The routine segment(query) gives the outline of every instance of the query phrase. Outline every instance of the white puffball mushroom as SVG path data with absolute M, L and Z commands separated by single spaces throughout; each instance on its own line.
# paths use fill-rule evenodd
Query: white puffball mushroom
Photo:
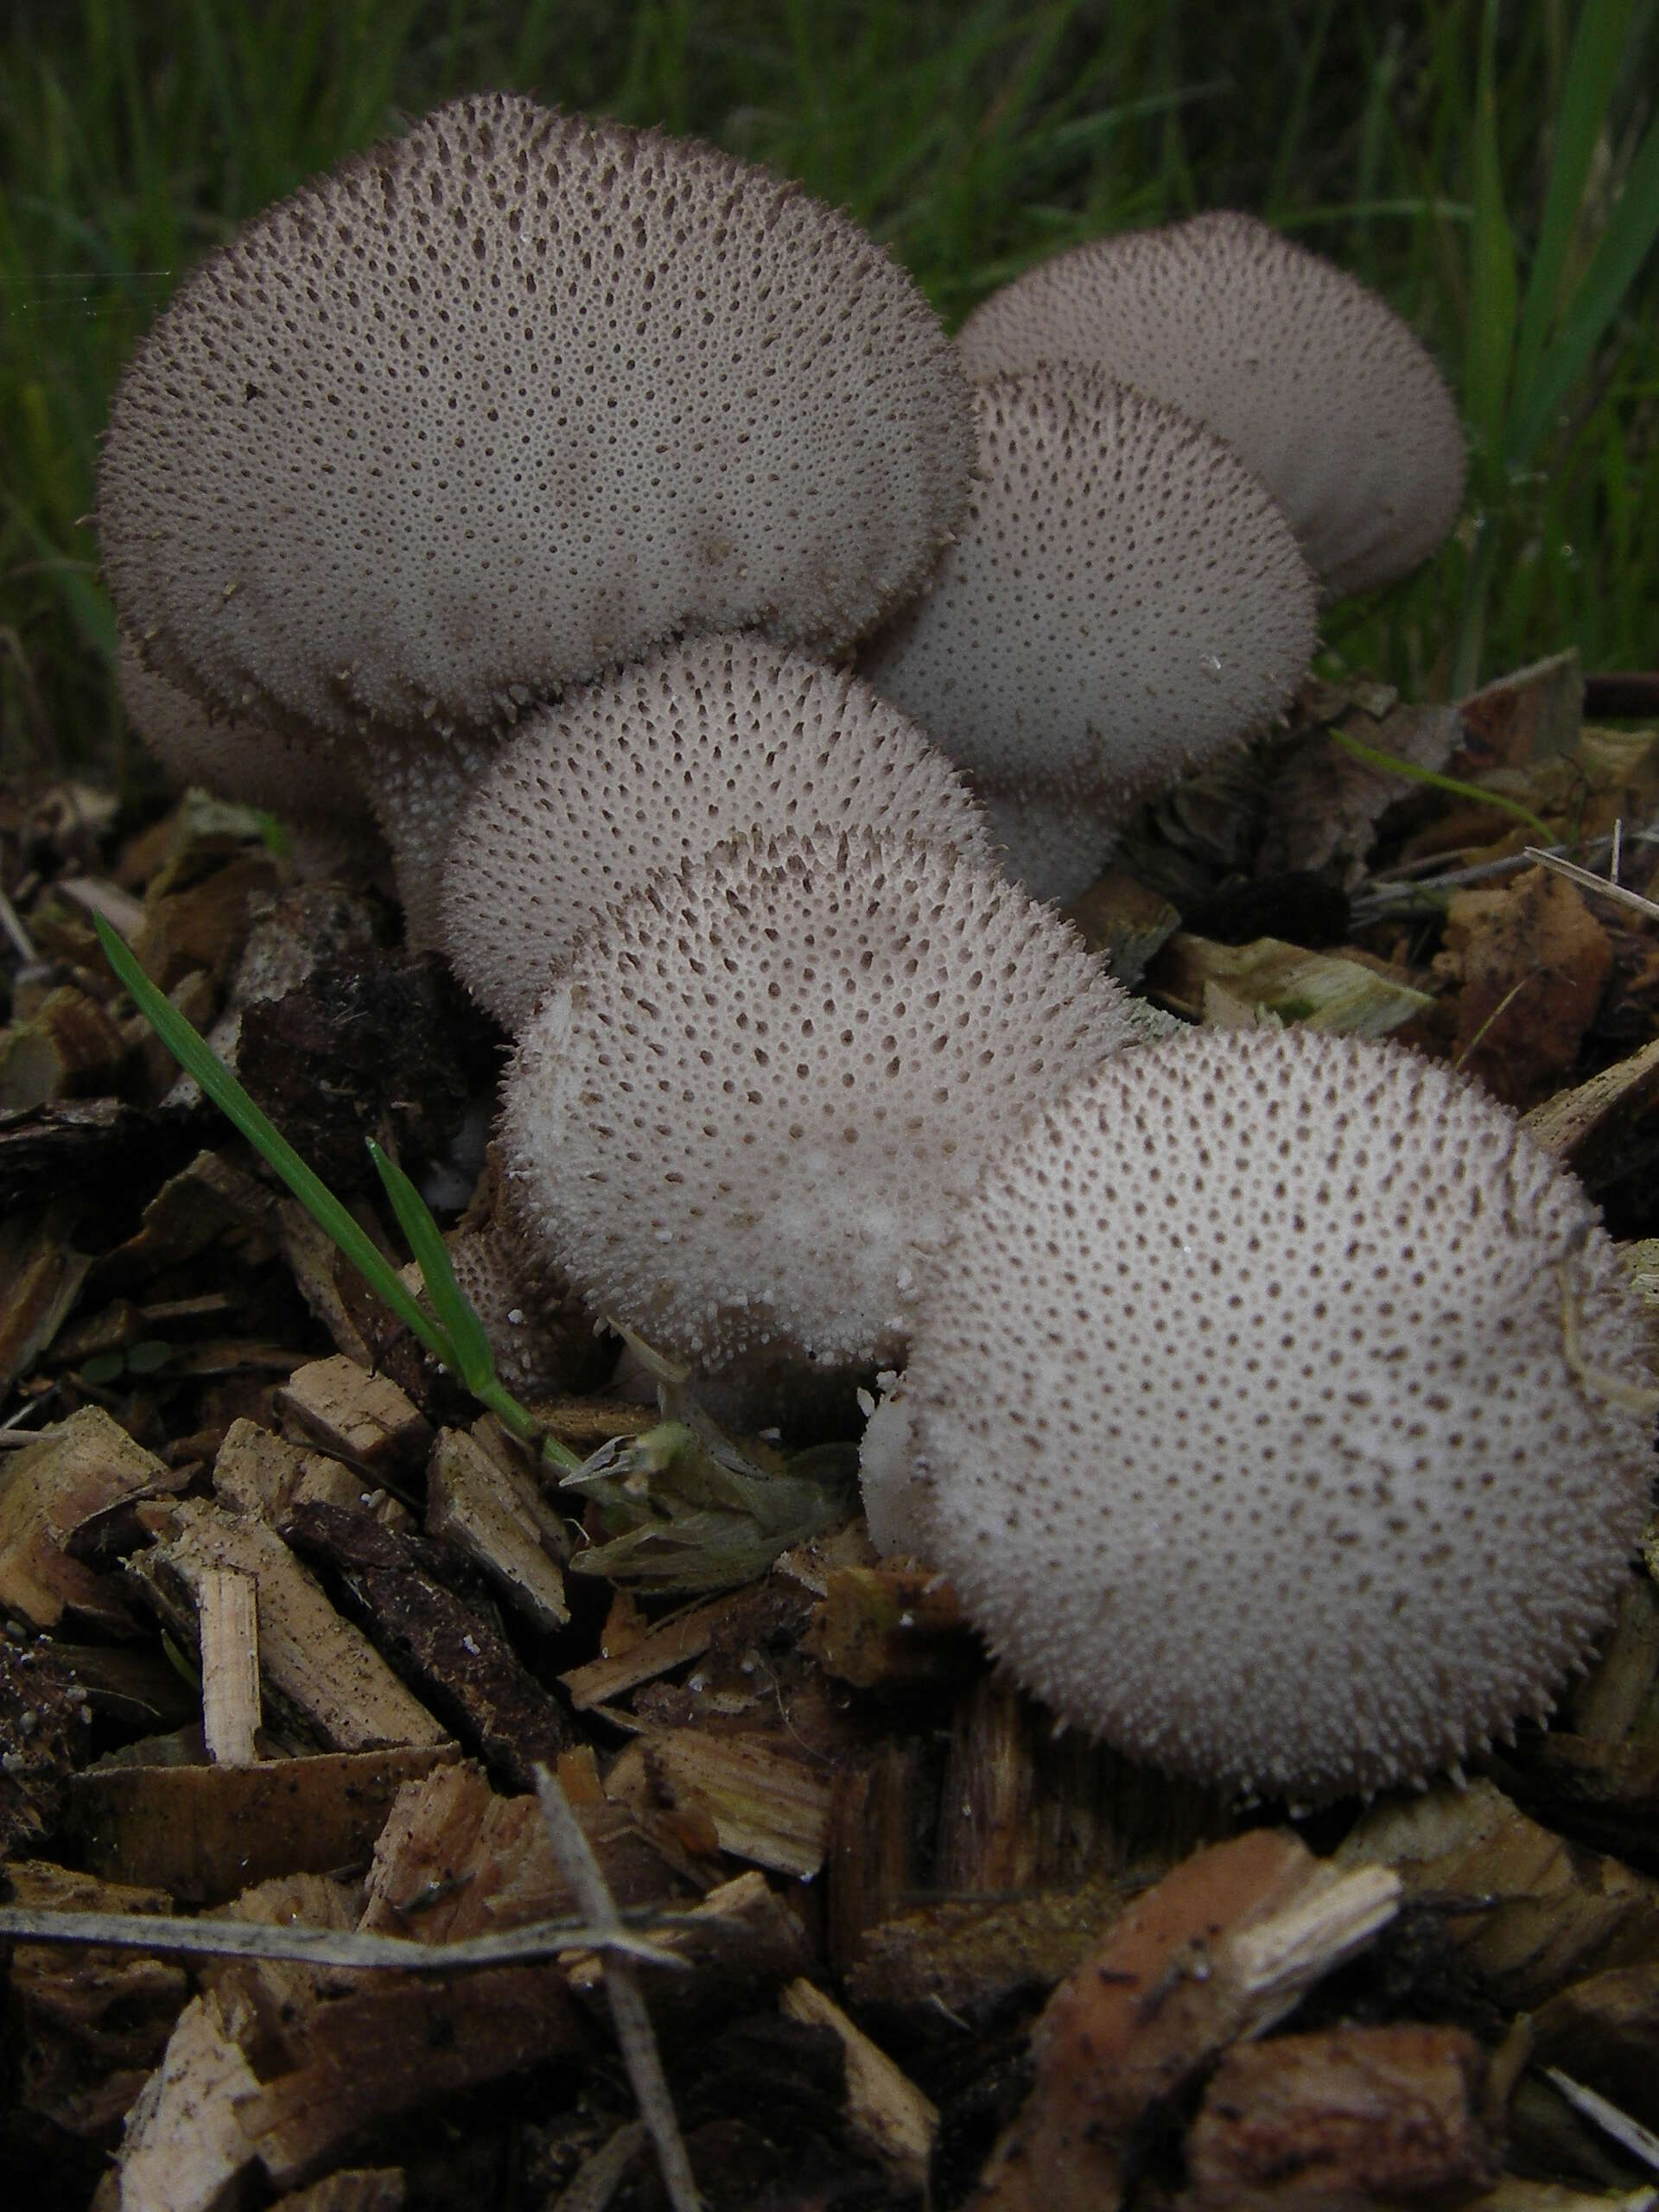
M 969 316 L 957 339 L 968 372 L 977 378 L 1061 359 L 1091 364 L 1207 424 L 1256 473 L 1285 510 L 1328 599 L 1379 585 L 1414 569 L 1449 532 L 1461 505 L 1466 453 L 1454 402 L 1427 350 L 1394 309 L 1357 279 L 1247 214 L 1219 211 L 1165 227 L 1111 236 L 1052 257 L 995 293 Z
M 700 856 L 732 836 L 873 827 L 907 832 L 989 861 L 993 853 L 982 814 L 960 777 L 913 723 L 854 677 L 747 632 L 690 639 L 522 718 L 474 790 L 449 844 L 442 877 L 441 937 L 461 981 L 510 1031 L 518 1032 L 580 932 L 633 892 L 653 870 Z
M 525 1027 L 505 1083 L 499 1138 L 513 1217 L 598 1310 L 620 1319 L 662 1352 L 711 1373 L 740 1362 L 852 1371 L 901 1358 L 913 1296 L 986 1161 L 1009 1142 L 1034 1105 L 1135 1039 L 1127 995 L 1088 955 L 1076 932 L 983 862 L 888 832 L 741 839 L 702 861 L 658 874 L 579 944 Z
M 119 610 L 153 664 L 217 703 L 349 736 L 367 721 L 419 737 L 431 723 L 481 729 L 564 682 L 584 679 L 681 631 L 753 626 L 828 648 L 862 634 L 917 588 L 960 514 L 972 461 L 971 412 L 956 353 L 912 280 L 845 215 L 714 148 L 493 95 L 461 99 L 247 223 L 181 287 L 130 361 L 113 402 L 97 494 L 105 569 Z
M 118 638 L 117 680 L 122 707 L 134 731 L 177 786 L 200 785 L 218 796 L 277 815 L 296 833 L 296 849 L 308 873 L 378 874 L 385 858 L 372 813 L 328 740 L 308 741 L 292 731 L 279 733 L 249 714 L 210 713 L 195 696 L 145 666 L 135 641 L 124 630 Z
M 1213 433 L 1092 369 L 1064 363 L 990 379 L 976 387 L 980 469 L 967 516 L 928 591 L 868 644 L 859 665 L 872 686 L 923 725 L 994 808 L 1033 805 L 1077 820 L 1071 839 L 1015 840 L 1012 865 L 1035 895 L 1065 899 L 1085 888 L 1135 802 L 1245 733 L 1286 703 L 1315 645 L 1316 587 L 1284 515 L 1260 483 Z
M 1009 1670 L 1063 1716 L 1128 1754 L 1204 1783 L 1307 1802 L 1421 1778 L 1459 1761 L 1525 1713 L 1540 1713 L 1611 1618 L 1649 1504 L 1653 1402 L 1641 1319 L 1590 1201 L 1501 1105 L 1405 1050 L 1296 1030 L 1196 1033 L 1110 1062 L 1047 1106 L 968 1205 L 917 1323 L 902 1396 L 912 1491 L 880 1510 L 951 1581 Z M 871 1456 L 877 1484 L 902 1483 L 889 1434 Z

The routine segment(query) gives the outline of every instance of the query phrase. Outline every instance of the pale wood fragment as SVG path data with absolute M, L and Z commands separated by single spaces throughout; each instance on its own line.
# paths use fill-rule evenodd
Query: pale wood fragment
M 1259 2034 L 1294 2007 L 1319 1976 L 1365 1945 L 1393 1916 L 1400 1894 L 1399 1880 L 1378 1867 L 1344 1872 L 1316 1860 L 1295 1836 L 1262 1829 L 1192 1855 L 1129 1907 L 1097 1949 L 1052 1996 L 1032 2040 L 1037 2078 L 1026 2108 L 999 2142 L 974 2202 L 988 2212 L 1108 2212 L 1123 2201 L 1123 2152 L 1145 2114 L 1240 2037 Z
M 643 1740 L 646 1770 L 655 1785 L 675 1805 L 689 1804 L 707 1813 L 721 1851 L 799 1878 L 810 1878 L 820 1871 L 828 1851 L 833 1775 L 766 1737 L 747 1735 L 719 1736 L 689 1728 L 651 1732 Z
M 272 1529 L 257 1519 L 228 1514 L 201 1500 L 184 1500 L 174 1511 L 167 1533 L 149 1551 L 127 1562 L 171 1627 L 194 1636 L 195 1601 L 203 1572 L 215 1567 L 237 1567 L 252 1577 L 257 1588 L 261 1675 L 269 1694 L 302 1720 L 329 1749 L 355 1751 L 396 1744 L 435 1745 L 447 1740 L 447 1731 L 404 1686 L 367 1639 L 335 1611 L 321 1586 Z
M 224 2212 L 235 2182 L 252 2163 L 254 2150 L 237 2118 L 236 2099 L 258 2091 L 257 2078 L 211 1996 L 194 1998 L 179 2018 L 163 2061 L 133 2107 L 117 2163 L 119 2212 Z
M 307 1463 L 306 1449 L 245 1418 L 238 1418 L 229 1426 L 213 1463 L 213 1481 L 216 1497 L 232 1512 L 256 1516 L 274 1524 L 289 1507 Z
M 426 1519 L 427 1535 L 451 1542 L 487 1575 L 509 1605 L 524 1612 L 543 1630 L 552 1633 L 568 1624 L 569 1616 L 562 1571 L 549 1544 L 563 1538 L 562 1523 L 543 1502 L 529 1475 L 492 1455 L 474 1436 L 461 1429 L 442 1430 L 429 1459 Z
M 217 1565 L 202 1570 L 198 1586 L 199 1631 L 204 1734 L 209 1758 L 218 1764 L 250 1767 L 257 1758 L 256 1739 L 261 1721 L 256 1585 L 251 1576 L 240 1568 Z
M 68 1542 L 84 1524 L 118 1504 L 170 1492 L 186 1480 L 134 1441 L 100 1407 L 88 1406 L 76 1411 L 39 1442 L 0 1458 L 0 1607 L 41 1630 L 55 1627 L 67 1608 L 117 1632 L 132 1632 L 133 1619 L 120 1584 L 69 1555 Z
M 334 1456 L 372 1471 L 423 1463 L 433 1440 L 430 1427 L 404 1391 L 386 1376 L 365 1371 L 343 1355 L 336 1355 L 296 1370 L 278 1395 L 278 1408 L 286 1423 Z
M 830 2027 L 841 2041 L 846 2058 L 847 2124 L 852 2137 L 880 2164 L 897 2190 L 918 2194 L 926 2189 L 931 2158 L 940 2121 L 939 2109 L 834 2002 L 804 1978 L 793 1981 L 783 1993 L 779 2004 L 786 2017 L 810 2024 Z
M 568 1692 L 574 1709 L 589 1711 L 703 1653 L 709 1648 L 720 1619 L 731 1609 L 730 1594 L 690 1608 L 657 1625 L 614 1656 L 607 1655 L 562 1674 L 558 1678 Z

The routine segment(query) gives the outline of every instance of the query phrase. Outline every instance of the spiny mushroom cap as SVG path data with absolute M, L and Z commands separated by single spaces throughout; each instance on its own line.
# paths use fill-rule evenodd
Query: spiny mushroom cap
M 893 1360 L 908 1331 L 908 1300 L 985 1161 L 1022 1123 L 1032 1106 L 1132 1039 L 1126 995 L 1089 957 L 1074 931 L 983 863 L 891 832 L 741 840 L 702 861 L 659 874 L 588 938 L 526 1026 L 505 1085 L 500 1139 L 513 1213 L 594 1304 L 673 1357 L 713 1370 L 738 1358 L 811 1360 L 828 1369 Z
M 510 1031 L 518 1031 L 582 929 L 634 891 L 654 869 L 698 857 L 735 834 L 874 827 L 907 831 L 990 861 L 992 849 L 980 814 L 960 778 L 913 724 L 856 679 L 747 634 L 689 641 L 522 720 L 473 795 L 447 852 L 442 899 L 442 937 L 458 976 Z
M 1414 568 L 1450 531 L 1461 505 L 1465 448 L 1452 399 L 1427 352 L 1395 311 L 1357 280 L 1244 213 L 1225 212 L 1090 243 L 1039 265 L 989 297 L 963 325 L 957 345 L 970 376 L 982 377 L 1060 359 L 1090 362 L 1211 427 L 1260 475 L 1289 518 L 1328 598 L 1379 585 Z
M 1074 791 L 1110 836 L 1135 798 L 1233 740 L 1283 705 L 1306 667 L 1315 641 L 1315 586 L 1284 517 L 1257 480 L 1211 432 L 1095 370 L 1062 363 L 988 381 L 976 391 L 981 472 L 964 524 L 928 593 L 871 643 L 861 670 L 878 690 L 918 720 L 989 797 Z
M 330 817 L 367 831 L 370 814 L 327 740 L 308 741 L 292 732 L 276 732 L 253 715 L 210 711 L 191 693 L 146 666 L 135 640 L 124 630 L 118 639 L 117 680 L 122 706 L 135 732 L 177 784 L 199 785 L 225 798 L 292 818 Z
M 903 1391 L 918 1497 L 889 1514 L 945 1573 L 1017 1678 L 1066 1717 L 1130 1754 L 1198 1780 L 1309 1801 L 1424 1777 L 1548 1701 L 1610 1615 L 1646 1510 L 1652 1466 L 1641 1323 L 1593 1210 L 1576 1185 L 1489 1097 L 1402 1050 L 1296 1031 L 1199 1032 L 1109 1063 L 1044 1112 L 967 1208 L 918 1323 Z
M 365 717 L 416 730 L 429 717 L 475 726 L 686 629 L 762 625 L 780 637 L 832 644 L 861 634 L 916 588 L 959 514 L 973 454 L 968 398 L 954 353 L 914 283 L 850 220 L 766 174 L 701 144 L 548 111 L 517 96 L 459 99 L 364 158 L 354 158 L 249 224 L 184 286 L 143 342 L 115 398 L 98 494 L 105 566 L 123 617 L 167 667 L 226 706 L 255 703 L 342 732 Z

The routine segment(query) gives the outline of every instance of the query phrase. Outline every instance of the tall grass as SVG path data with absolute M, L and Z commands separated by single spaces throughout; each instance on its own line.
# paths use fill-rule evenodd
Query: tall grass
M 1594 664 L 1641 666 L 1659 661 L 1659 315 L 1643 211 L 1659 200 L 1650 116 L 1659 67 L 1656 0 L 11 0 L 0 70 L 0 760 L 101 760 L 119 738 L 109 674 L 113 628 L 86 523 L 98 435 L 118 367 L 181 273 L 249 213 L 456 90 L 494 85 L 709 137 L 849 207 L 909 264 L 950 321 L 1027 262 L 1084 238 L 1219 204 L 1253 207 L 1378 285 L 1426 337 L 1459 390 L 1473 440 L 1472 516 L 1459 541 L 1395 593 L 1332 613 L 1329 647 L 1421 693 L 1574 641 Z

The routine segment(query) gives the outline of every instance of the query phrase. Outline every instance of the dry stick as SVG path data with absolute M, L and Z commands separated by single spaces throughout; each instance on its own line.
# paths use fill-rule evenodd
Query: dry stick
M 688 1961 L 621 1924 L 613 1907 L 609 1924 L 591 1926 L 586 1919 L 539 1923 L 499 1935 L 435 1945 L 408 1938 L 329 1929 L 16 1906 L 0 1906 L 0 1941 L 143 1950 L 162 1955 L 241 1957 L 352 1969 L 384 1969 L 430 1974 L 536 1962 L 580 1949 L 597 1949 L 607 1957 L 627 1956 L 682 1970 Z M 646 1925 L 670 1926 L 672 1916 L 647 1915 Z
M 1523 857 L 1563 875 L 1581 890 L 1594 892 L 1650 918 L 1659 918 L 1659 903 L 1541 848 L 1523 848 Z
M 642 2119 L 651 2133 L 673 2212 L 701 2212 L 701 2202 L 664 2073 L 655 2036 L 632 1960 L 613 1950 L 606 1961 L 605 1980 L 616 2033 Z M 543 1763 L 535 1768 L 539 1804 L 555 1856 L 585 1918 L 607 1933 L 620 1927 L 619 1913 L 604 1874 L 557 1779 Z

